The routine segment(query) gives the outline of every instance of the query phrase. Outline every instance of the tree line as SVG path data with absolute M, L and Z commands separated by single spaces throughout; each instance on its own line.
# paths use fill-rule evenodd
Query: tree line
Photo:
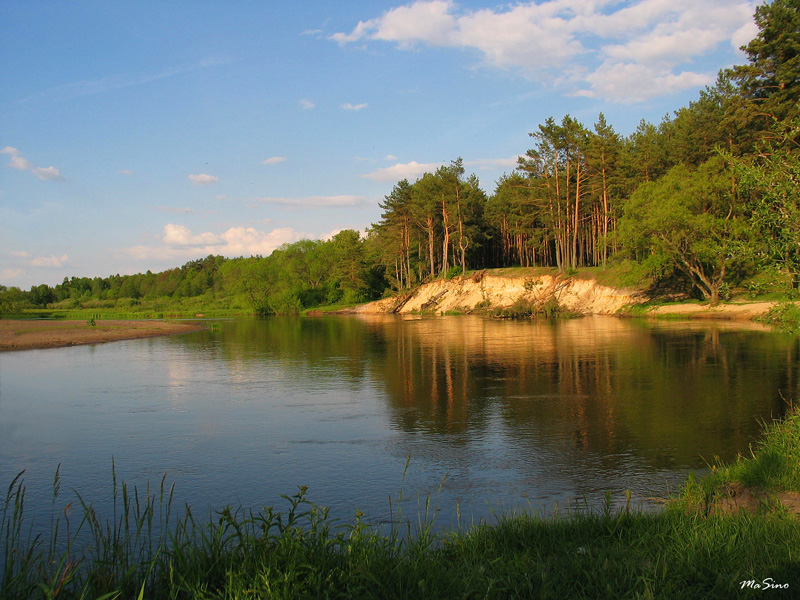
M 30 291 L 0 287 L 0 313 L 18 313 L 27 308 L 77 309 L 110 308 L 161 310 L 183 306 L 248 309 L 260 315 L 296 313 L 303 309 L 326 304 L 365 302 L 382 293 L 386 285 L 379 271 L 368 257 L 366 245 L 356 230 L 343 230 L 328 240 L 304 240 L 283 246 L 268 256 L 229 258 L 211 255 L 162 272 L 87 278 L 64 278 L 62 283 L 51 287 L 44 284 L 31 287 Z
M 586 266 L 604 267 L 611 262 L 630 261 L 655 280 L 681 280 L 702 298 L 717 302 L 729 288 L 760 272 L 782 273 L 800 290 L 800 162 L 797 150 L 800 128 L 800 0 L 774 0 L 755 9 L 758 34 L 744 49 L 748 63 L 721 71 L 715 84 L 701 91 L 697 99 L 655 125 L 642 120 L 632 135 L 620 136 L 600 113 L 590 128 L 569 115 L 548 119 L 530 133 L 531 143 L 513 172 L 500 177 L 491 196 L 482 190 L 477 176 L 466 173 L 461 157 L 412 182 L 400 180 L 381 203 L 382 216 L 363 236 L 349 229 L 326 241 L 305 240 L 286 245 L 267 256 L 229 259 L 213 255 L 158 274 L 66 279 L 57 286 L 36 285 L 29 291 L 0 287 L 0 311 L 22 306 L 73 306 L 91 303 L 147 302 L 157 298 L 194 298 L 206 302 L 246 303 L 258 314 L 289 313 L 324 304 L 360 302 L 408 290 L 435 277 L 451 276 L 474 269 L 514 266 L 551 266 L 566 274 Z
M 460 159 L 414 182 L 400 181 L 385 199 L 381 220 L 373 229 L 388 278 L 399 290 L 459 267 L 554 266 L 564 273 L 586 266 L 605 266 L 609 260 L 633 260 L 656 279 L 675 277 L 688 282 L 699 296 L 716 303 L 726 288 L 761 270 L 780 269 L 791 276 L 795 289 L 800 285 L 800 225 L 797 186 L 798 99 L 800 71 L 800 1 L 775 0 L 756 9 L 757 37 L 744 47 L 749 63 L 721 71 L 715 84 L 702 91 L 698 99 L 655 125 L 643 120 L 630 136 L 620 136 L 601 114 L 590 128 L 567 114 L 560 121 L 551 117 L 530 133 L 531 143 L 514 172 L 501 177 L 491 197 L 481 193 L 475 175 L 465 177 Z

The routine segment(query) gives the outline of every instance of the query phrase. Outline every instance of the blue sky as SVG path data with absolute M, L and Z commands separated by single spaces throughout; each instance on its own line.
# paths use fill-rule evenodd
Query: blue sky
M 490 195 L 497 181 L 530 146 L 528 134 L 551 115 L 558 120 L 567 112 L 591 127 L 600 111 L 623 136 L 632 132 L 642 118 L 655 123 L 696 98 L 700 89 L 714 82 L 719 69 L 746 61 L 739 48 L 755 35 L 754 2 L 734 0 L 545 0 L 505 4 L 477 0 L 236 2 L 152 2 L 8 0 L 0 3 L 0 284 L 25 288 L 42 283 L 57 284 L 66 276 L 101 276 L 163 270 L 212 253 L 233 256 L 266 255 L 282 244 L 306 237 L 323 238 L 344 228 L 363 229 L 380 219 L 379 203 L 401 177 L 411 180 L 460 156 Z

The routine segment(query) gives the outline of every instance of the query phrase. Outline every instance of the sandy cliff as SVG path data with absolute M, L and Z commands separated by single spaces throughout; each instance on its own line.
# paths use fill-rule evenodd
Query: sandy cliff
M 520 301 L 524 302 L 543 303 L 551 298 L 556 298 L 562 307 L 585 314 L 614 314 L 622 307 L 646 300 L 635 290 L 617 289 L 601 285 L 594 281 L 561 276 L 542 275 L 531 277 L 502 277 L 480 272 L 473 275 L 446 280 L 438 280 L 422 285 L 409 295 L 399 298 L 390 298 L 370 303 L 357 308 L 356 313 L 400 313 L 423 312 L 443 313 L 449 311 L 466 312 L 482 308 L 498 308 L 509 307 Z

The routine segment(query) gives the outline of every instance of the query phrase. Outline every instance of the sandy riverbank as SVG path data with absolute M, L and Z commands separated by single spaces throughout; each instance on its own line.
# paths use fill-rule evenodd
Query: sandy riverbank
M 595 314 L 617 315 L 624 314 L 625 309 L 647 301 L 648 297 L 641 290 L 616 288 L 603 285 L 592 279 L 584 279 L 532 272 L 526 276 L 497 275 L 490 271 L 483 271 L 470 276 L 436 280 L 422 285 L 406 296 L 384 299 L 357 307 L 347 312 L 366 313 L 423 313 L 436 314 L 477 312 L 510 307 L 520 303 L 542 304 L 549 299 L 555 299 L 561 307 L 586 315 Z M 654 317 L 672 317 L 692 319 L 751 320 L 767 312 L 775 302 L 739 302 L 721 303 L 716 306 L 688 302 L 654 307 L 636 315 Z
M 94 344 L 112 341 L 178 334 L 201 330 L 206 327 L 202 322 L 173 322 L 154 320 L 100 320 L 93 326 L 84 321 L 32 320 L 0 320 L 0 351 L 51 348 L 87 344 Z

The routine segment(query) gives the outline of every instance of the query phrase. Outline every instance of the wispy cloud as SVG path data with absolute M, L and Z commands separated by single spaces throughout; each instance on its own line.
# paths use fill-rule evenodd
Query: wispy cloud
M 482 58 L 481 65 L 511 71 L 538 82 L 559 85 L 568 93 L 622 102 L 636 102 L 713 82 L 716 73 L 697 71 L 695 64 L 698 59 L 725 44 L 740 47 L 757 33 L 752 16 L 756 2 L 748 0 L 642 0 L 633 4 L 600 0 L 549 0 L 499 5 L 495 8 L 469 10 L 450 0 L 419 0 L 387 11 L 382 16 L 361 21 L 348 33 L 336 33 L 329 38 L 341 44 L 363 41 L 391 42 L 404 50 L 422 45 L 477 51 Z
M 230 228 L 221 233 L 203 232 L 195 234 L 188 228 L 182 225 L 170 223 L 165 226 L 159 244 L 150 246 L 141 245 L 126 249 L 128 254 L 136 259 L 159 260 L 169 260 L 217 254 L 230 257 L 240 256 L 267 255 L 284 244 L 291 243 L 310 236 L 290 228 L 277 228 L 267 232 L 251 227 L 239 226 Z
M 345 228 L 340 228 L 334 229 L 328 232 L 323 233 L 319 235 L 319 239 L 323 241 L 328 241 L 332 239 L 332 238 L 346 229 L 351 229 L 357 231 L 359 235 L 359 237 L 363 239 L 367 237 L 367 228 L 347 227 Z
M 359 111 L 369 106 L 367 103 L 353 104 L 349 103 L 345 103 L 341 105 L 341 109 L 352 111 Z
M 260 197 L 255 199 L 262 203 L 301 207 L 334 207 L 355 206 L 367 203 L 369 199 L 363 196 L 347 195 L 337 195 L 333 196 L 324 196 L 288 197 Z
M 19 150 L 10 146 L 5 146 L 0 152 L 10 156 L 10 161 L 6 166 L 13 169 L 23 171 L 27 171 L 31 173 L 41 180 L 62 181 L 65 179 L 60 173 L 58 169 L 52 166 L 48 167 L 39 167 L 35 165 L 22 156 Z
M 465 167 L 476 167 L 481 170 L 508 169 L 513 169 L 517 167 L 519 155 L 508 158 L 490 159 L 478 159 L 466 161 L 463 163 Z
M 46 90 L 30 95 L 20 100 L 21 103 L 47 102 L 64 102 L 130 87 L 144 85 L 173 77 L 182 74 L 214 67 L 230 63 L 230 59 L 212 56 L 195 63 L 171 67 L 161 71 L 138 75 L 130 74 L 112 76 L 96 79 L 77 81 L 50 88 Z
M 304 109 L 309 110 L 315 108 L 316 104 L 312 101 L 307 99 L 303 99 L 299 100 L 299 102 L 300 106 Z
M 36 267 L 55 268 L 59 268 L 69 264 L 70 260 L 69 256 L 66 254 L 59 256 L 51 255 L 45 256 L 41 256 L 30 259 L 30 265 Z
M 263 161 L 263 164 L 268 165 L 272 165 L 281 163 L 285 161 L 287 157 L 279 156 L 275 156 L 267 159 Z
M 403 179 L 414 181 L 426 173 L 434 173 L 445 162 L 423 163 L 412 161 L 407 163 L 398 163 L 386 168 L 377 169 L 360 177 L 382 182 L 396 182 Z M 481 159 L 468 160 L 463 163 L 465 167 L 476 168 L 480 170 L 513 169 L 517 166 L 517 155 L 509 158 Z M 395 156 L 389 155 L 384 160 L 396 160 Z
M 415 180 L 427 172 L 433 172 L 445 163 L 419 163 L 415 161 L 407 163 L 399 163 L 389 167 L 378 169 L 366 174 L 360 176 L 364 178 L 382 182 L 395 182 L 404 179 Z
M 216 176 L 202 173 L 204 174 L 192 174 L 188 175 L 188 179 L 192 182 L 193 185 L 204 186 L 209 186 L 214 184 L 218 182 L 219 178 Z
M 35 267 L 54 268 L 58 268 L 66 265 L 70 263 L 70 258 L 66 253 L 59 256 L 51 254 L 47 255 L 35 256 L 26 251 L 11 251 L 7 254 L 12 257 L 21 261 L 26 265 Z
M 131 176 L 135 174 L 134 173 L 132 170 L 127 169 L 123 169 L 118 171 L 119 174 L 127 176 Z
M 12 280 L 17 278 L 24 274 L 24 271 L 21 269 L 5 269 L 0 272 L 0 277 L 3 280 Z
M 188 207 L 179 207 L 161 206 L 152 207 L 157 211 L 165 213 L 176 214 L 193 214 L 197 212 L 195 210 Z

